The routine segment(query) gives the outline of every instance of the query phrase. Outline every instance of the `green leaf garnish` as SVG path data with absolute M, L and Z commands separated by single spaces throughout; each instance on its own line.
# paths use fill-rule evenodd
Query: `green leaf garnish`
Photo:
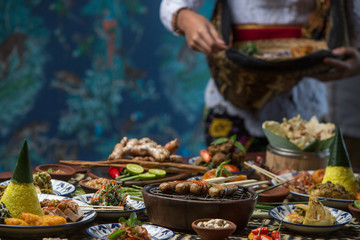
M 221 138 L 219 138 L 215 140 L 210 144 L 212 145 L 221 144 L 226 142 L 229 140 L 227 138 L 223 137 Z

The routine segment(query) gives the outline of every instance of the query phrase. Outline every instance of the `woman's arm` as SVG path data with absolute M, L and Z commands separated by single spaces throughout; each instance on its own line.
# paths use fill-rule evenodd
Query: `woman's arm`
M 202 1 L 188 1 L 184 4 L 185 1 L 163 0 L 160 8 L 161 20 L 166 27 L 173 32 L 178 33 L 182 33 L 185 35 L 188 44 L 191 49 L 204 53 L 206 55 L 211 55 L 221 50 L 225 50 L 228 48 L 220 36 L 211 22 L 205 17 L 195 12 L 200 5 L 201 5 Z

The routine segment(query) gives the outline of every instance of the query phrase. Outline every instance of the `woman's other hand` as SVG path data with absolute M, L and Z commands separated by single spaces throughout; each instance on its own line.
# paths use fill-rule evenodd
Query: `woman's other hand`
M 201 15 L 189 9 L 185 9 L 180 11 L 177 17 L 177 24 L 178 28 L 184 31 L 188 46 L 192 49 L 203 53 L 208 56 L 222 50 L 226 50 L 228 47 L 219 35 L 214 26 L 208 19 Z
M 342 47 L 332 50 L 333 54 L 341 56 L 344 59 L 326 58 L 322 61 L 333 68 L 333 70 L 327 73 L 317 75 L 313 76 L 315 78 L 319 80 L 324 82 L 336 80 L 354 76 L 360 74 L 360 52 L 356 48 L 350 47 Z

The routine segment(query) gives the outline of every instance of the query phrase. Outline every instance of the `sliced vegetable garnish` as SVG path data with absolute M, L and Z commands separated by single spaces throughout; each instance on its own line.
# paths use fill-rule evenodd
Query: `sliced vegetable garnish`
M 140 181 L 141 180 L 151 180 L 156 179 L 156 175 L 155 174 L 147 173 L 141 173 L 143 174 L 139 174 Z
M 162 169 L 150 169 L 149 168 L 148 173 L 156 175 L 157 178 L 162 178 L 166 176 L 166 171 Z
M 354 206 L 359 209 L 360 209 L 360 200 L 355 200 L 354 202 Z
M 126 168 L 128 172 L 132 175 L 137 175 L 143 173 L 144 171 L 143 167 L 137 164 L 134 164 L 130 163 L 132 164 L 127 164 Z

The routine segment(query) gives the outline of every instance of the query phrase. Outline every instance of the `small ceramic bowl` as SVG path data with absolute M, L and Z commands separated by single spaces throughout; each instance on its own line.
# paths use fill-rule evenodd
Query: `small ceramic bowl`
M 285 198 L 289 195 L 290 192 L 288 188 L 281 186 L 279 186 L 275 188 L 264 192 L 259 194 L 258 195 L 258 202 L 272 202 L 270 203 L 277 202 L 283 202 Z M 266 189 L 270 187 L 259 187 L 254 189 L 256 191 Z
M 356 218 L 358 222 L 359 225 L 360 223 L 360 209 L 356 208 L 353 203 L 352 203 L 348 205 L 348 208 L 354 218 Z
M 95 179 L 84 179 L 80 181 L 79 180 L 79 184 L 81 187 L 85 192 L 86 193 L 93 193 L 97 192 L 100 188 L 101 187 L 101 183 L 103 183 L 105 179 L 103 178 L 99 178 Z M 92 187 L 87 184 L 90 181 L 96 181 L 98 186 L 100 187 L 96 188 L 98 187 Z
M 223 240 L 230 236 L 231 234 L 235 232 L 237 226 L 232 222 L 224 219 L 230 226 L 231 227 L 223 228 L 216 228 L 202 227 L 198 226 L 199 221 L 200 222 L 207 222 L 214 218 L 201 218 L 203 219 L 198 219 L 192 222 L 192 227 L 195 232 L 204 240 Z
M 44 165 L 40 165 L 36 166 L 35 170 L 39 172 L 46 172 L 50 175 L 52 179 L 55 179 L 64 181 L 68 181 L 76 172 L 76 170 L 70 166 L 61 164 L 42 164 Z

